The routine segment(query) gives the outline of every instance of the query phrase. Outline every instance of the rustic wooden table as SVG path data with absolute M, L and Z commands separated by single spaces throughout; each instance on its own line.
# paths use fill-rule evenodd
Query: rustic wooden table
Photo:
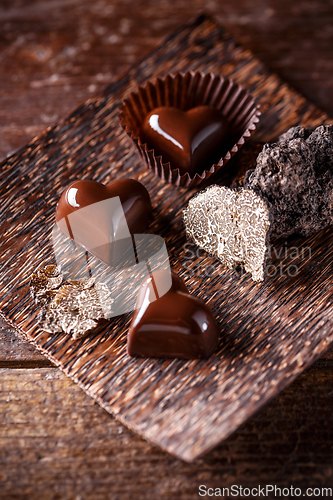
M 190 465 L 182 462 L 151 446 L 118 423 L 28 344 L 19 339 L 7 324 L 0 322 L 0 499 L 33 499 L 117 499 L 191 499 L 198 498 L 200 483 L 212 487 L 275 485 L 279 487 L 333 487 L 332 385 L 333 349 L 327 353 L 259 413 L 210 454 Z M 99 89 L 117 78 L 177 27 L 204 9 L 225 25 L 238 41 L 250 49 L 274 71 L 323 109 L 333 116 L 333 4 L 324 0 L 290 2 L 286 0 L 218 1 L 187 0 L 154 2 L 139 0 L 134 4 L 128 0 L 53 0 L 0 0 L 0 158 L 4 157 L 23 145 L 47 126 L 54 123 Z

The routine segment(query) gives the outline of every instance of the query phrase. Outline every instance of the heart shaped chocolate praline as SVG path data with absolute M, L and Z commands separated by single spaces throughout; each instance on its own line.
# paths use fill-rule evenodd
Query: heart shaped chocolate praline
M 219 330 L 212 313 L 208 306 L 201 300 L 191 295 L 182 280 L 173 272 L 171 288 L 163 295 L 155 300 L 159 288 L 158 281 L 165 279 L 162 274 L 167 271 L 158 271 L 147 278 L 142 284 L 139 292 L 135 311 L 128 334 L 127 349 L 129 355 L 137 357 L 177 358 L 186 359 L 206 358 L 216 350 L 219 340 Z
M 119 179 L 105 185 L 95 181 L 87 180 L 76 181 L 66 188 L 58 203 L 56 211 L 56 220 L 59 229 L 82 247 L 90 252 L 102 261 L 112 267 L 129 266 L 134 258 L 133 249 L 132 235 L 146 232 L 152 217 L 152 210 L 150 198 L 147 189 L 139 182 L 132 179 Z
M 80 209 L 95 203 L 115 197 L 119 197 L 121 202 L 129 230 L 130 234 L 139 234 L 146 231 L 150 223 L 152 216 L 152 208 L 149 194 L 145 187 L 139 182 L 133 179 L 118 179 L 106 185 L 92 180 L 79 180 L 74 182 L 64 190 L 58 204 L 56 210 L 56 219 L 57 223 L 61 219 Z
M 145 117 L 139 133 L 141 144 L 147 144 L 148 150 L 153 149 L 155 157 L 162 156 L 162 163 L 170 163 L 171 169 L 179 169 L 181 175 L 188 173 L 191 177 L 196 173 L 200 174 L 205 170 L 210 169 L 213 164 L 217 164 L 233 146 L 233 135 L 230 124 L 226 117 L 215 108 L 211 106 L 198 106 L 185 112 L 175 107 L 162 106 L 154 109 Z

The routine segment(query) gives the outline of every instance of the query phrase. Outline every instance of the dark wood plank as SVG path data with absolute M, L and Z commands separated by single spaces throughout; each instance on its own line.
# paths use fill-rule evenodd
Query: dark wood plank
M 224 443 L 206 456 L 192 464 L 187 464 L 152 446 L 126 429 L 97 405 L 57 369 L 14 370 L 0 369 L 0 495 L 2 499 L 67 499 L 103 500 L 108 498 L 125 500 L 133 498 L 137 500 L 193 500 L 197 498 L 200 484 L 209 487 L 230 487 L 234 484 L 249 488 L 271 484 L 281 487 L 301 487 L 304 493 L 307 487 L 333 487 L 332 411 L 332 364 L 325 369 L 311 368 L 300 377 Z
M 47 366 L 52 366 L 52 363 L 34 347 L 28 342 L 22 339 L 14 329 L 9 326 L 7 322 L 0 318 L 0 367 L 12 367 L 27 368 Z
M 166 186 L 144 169 L 133 146 L 119 127 L 116 117 L 120 99 L 146 79 L 165 74 L 171 67 L 173 71 L 188 69 L 220 71 L 246 86 L 261 101 L 263 114 L 255 136 L 261 140 L 269 140 L 296 123 L 316 125 L 328 117 L 272 75 L 248 52 L 236 46 L 228 34 L 210 21 L 202 18 L 171 37 L 168 42 L 117 83 L 107 88 L 104 93 L 91 99 L 71 116 L 3 164 L 3 173 L 9 210 L 3 219 L 2 227 L 7 237 L 4 245 L 2 309 L 11 320 L 104 407 L 118 416 L 124 423 L 171 452 L 189 461 L 206 452 L 224 438 L 288 383 L 327 348 L 333 339 L 330 325 L 331 231 L 323 231 L 320 236 L 304 241 L 295 240 L 293 244 L 312 246 L 312 258 L 299 262 L 299 272 L 296 279 L 271 278 L 259 286 L 252 283 L 248 277 L 241 278 L 221 268 L 214 279 L 198 276 L 185 278 L 190 290 L 207 300 L 214 296 L 214 312 L 222 328 L 223 338 L 219 354 L 204 362 L 137 360 L 129 359 L 125 354 L 126 334 L 130 316 L 120 317 L 101 333 L 76 343 L 61 335 L 53 336 L 40 332 L 36 326 L 34 309 L 27 287 L 30 274 L 38 264 L 45 264 L 54 258 L 45 232 L 53 226 L 54 208 L 61 191 L 71 178 L 83 176 L 105 181 L 116 176 L 130 176 L 140 178 L 151 194 L 157 215 L 151 230 L 167 239 L 172 264 L 179 273 L 185 275 L 186 250 L 182 246 L 185 242 L 181 219 L 181 210 L 193 192 Z M 203 267 L 212 264 L 212 259 L 198 256 L 192 263 Z M 28 197 L 31 204 L 23 204 L 19 214 L 14 205 Z M 21 232 L 15 232 L 15 248 L 12 239 L 19 220 Z M 41 186 L 47 194 L 47 202 L 40 194 Z M 226 304 L 224 290 L 229 290 Z
M 0 5 L 0 72 L 1 76 L 0 97 L 0 158 L 25 145 L 27 141 L 76 107 L 91 94 L 117 78 L 149 50 L 160 43 L 162 39 L 191 16 L 208 6 L 201 0 L 180 0 L 176 3 L 164 2 L 160 4 L 158 10 L 145 8 L 145 0 L 137 0 L 130 8 L 121 0 L 108 0 L 94 4 L 87 0 L 65 2 L 38 0 L 10 2 L 2 1 Z M 227 0 L 222 2 L 211 0 L 208 8 L 235 37 L 263 60 L 267 66 L 293 85 L 311 100 L 333 114 L 333 78 L 331 53 L 333 40 L 332 24 L 333 8 L 324 0 L 317 0 L 311 4 L 306 0 L 301 0 L 291 6 L 289 0 L 267 0 L 263 9 L 261 2 L 251 2 Z M 31 346 L 18 340 L 12 341 L 12 335 L 2 335 L 2 352 L 11 352 L 11 360 L 14 364 L 15 351 L 21 363 L 25 348 L 28 360 L 31 355 Z

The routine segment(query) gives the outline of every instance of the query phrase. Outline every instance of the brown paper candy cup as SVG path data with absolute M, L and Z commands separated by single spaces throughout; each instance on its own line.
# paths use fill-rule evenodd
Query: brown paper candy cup
M 188 72 L 169 75 L 162 79 L 158 78 L 153 82 L 148 81 L 145 86 L 141 86 L 124 100 L 119 112 L 119 119 L 122 126 L 137 146 L 149 169 L 162 179 L 177 186 L 192 187 L 199 185 L 224 166 L 227 162 L 239 149 L 250 136 L 255 129 L 260 115 L 259 107 L 252 96 L 239 85 L 228 79 L 211 73 L 207 74 L 199 72 Z M 181 176 L 178 168 L 172 169 L 169 163 L 163 163 L 163 158 L 155 155 L 154 150 L 148 148 L 147 144 L 143 144 L 140 139 L 140 130 L 145 117 L 155 108 L 163 106 L 175 107 L 183 111 L 202 105 L 207 105 L 215 107 L 228 119 L 235 136 L 235 144 L 218 162 L 200 174 L 196 173 L 192 178 L 188 172 Z

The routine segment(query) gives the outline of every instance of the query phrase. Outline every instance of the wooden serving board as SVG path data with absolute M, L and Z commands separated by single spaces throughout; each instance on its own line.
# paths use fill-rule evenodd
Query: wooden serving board
M 259 142 L 272 140 L 292 125 L 301 124 L 313 127 L 330 120 L 326 115 L 272 74 L 248 51 L 236 44 L 223 28 L 207 17 L 202 16 L 172 35 L 166 42 L 138 64 L 125 76 L 85 103 L 68 117 L 2 163 L 0 216 L 1 226 L 1 314 L 25 337 L 43 352 L 103 407 L 127 426 L 174 455 L 189 462 L 209 451 L 288 384 L 333 343 L 332 327 L 333 309 L 332 301 L 333 235 L 330 228 L 307 240 L 301 238 L 276 242 L 273 258 L 276 274 L 261 284 L 254 284 L 248 275 L 229 271 L 216 260 L 186 243 L 181 213 L 188 200 L 196 191 L 177 188 L 164 183 L 147 171 L 133 144 L 119 125 L 117 115 L 121 100 L 146 80 L 172 72 L 194 70 L 219 73 L 240 83 L 252 93 L 261 105 L 262 115 L 254 139 Z M 29 293 L 29 277 L 37 268 L 54 262 L 51 239 L 55 207 L 64 188 L 75 179 L 93 179 L 104 183 L 120 177 L 135 177 L 147 187 L 153 201 L 154 217 L 151 232 L 162 236 L 166 241 L 172 267 L 185 281 L 190 291 L 210 304 L 221 328 L 220 350 L 208 360 L 183 361 L 179 360 L 133 359 L 126 355 L 126 335 L 132 314 L 114 318 L 102 331 L 76 342 L 67 335 L 50 335 L 40 330 L 36 321 L 38 311 Z M 260 148 L 253 144 L 242 149 L 229 164 L 229 171 L 239 163 L 249 168 Z M 222 176 L 210 182 L 224 182 Z

